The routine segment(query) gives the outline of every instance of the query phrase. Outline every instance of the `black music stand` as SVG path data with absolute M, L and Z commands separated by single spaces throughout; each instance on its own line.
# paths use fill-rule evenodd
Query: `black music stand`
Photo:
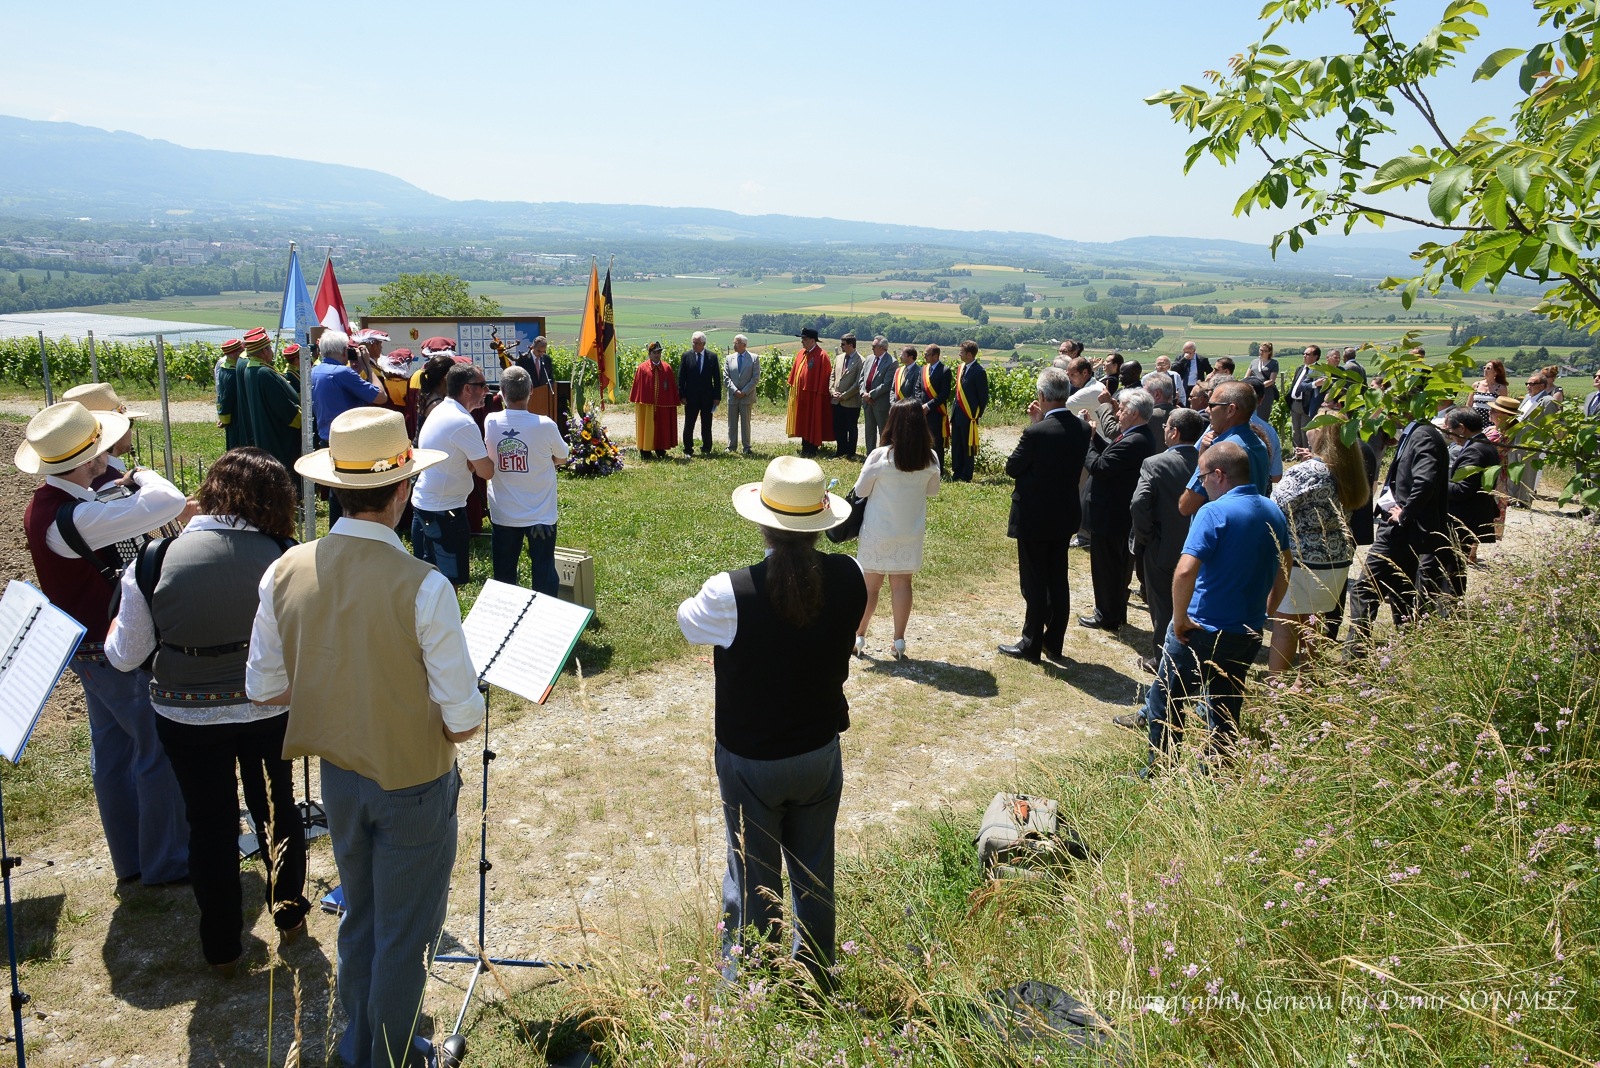
M 17 1067 L 24 1068 L 26 1064 L 22 1022 L 22 1007 L 31 1000 L 29 995 L 21 991 L 19 984 L 13 906 L 10 883 L 10 871 L 21 864 L 21 857 L 11 857 L 7 851 L 4 823 L 3 804 L 3 791 L 0 791 L 0 880 L 4 887 L 4 906 L 11 984 L 10 1004 L 14 1021 Z

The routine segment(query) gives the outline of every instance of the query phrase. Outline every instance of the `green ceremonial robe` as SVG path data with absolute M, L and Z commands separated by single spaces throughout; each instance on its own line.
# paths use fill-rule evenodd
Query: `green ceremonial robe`
M 237 384 L 237 363 L 234 367 L 220 367 L 216 376 L 216 403 L 218 419 L 223 425 L 226 449 L 230 450 L 247 443 L 243 438 L 241 417 L 239 411 Z
M 248 443 L 267 451 L 292 472 L 294 463 L 301 455 L 299 396 L 284 377 L 271 368 L 251 359 L 248 368 L 241 359 L 240 405 L 249 434 Z

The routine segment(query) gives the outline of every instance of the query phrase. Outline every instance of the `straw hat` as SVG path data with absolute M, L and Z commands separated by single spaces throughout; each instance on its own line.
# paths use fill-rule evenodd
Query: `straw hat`
M 127 433 L 130 425 L 128 417 L 115 411 L 91 411 L 76 401 L 63 401 L 46 408 L 34 416 L 27 425 L 25 441 L 18 447 L 14 457 L 14 465 L 24 473 L 46 475 L 63 473 L 76 469 L 108 451 Z
M 149 413 L 128 408 L 109 383 L 91 383 L 74 387 L 63 394 L 63 400 L 76 401 L 91 411 L 115 412 L 123 415 L 130 419 L 147 418 Z
M 408 437 L 403 416 L 398 411 L 364 406 L 349 410 L 334 419 L 330 427 L 329 447 L 301 457 L 294 466 L 297 473 L 320 484 L 358 489 L 383 487 L 399 482 L 445 459 L 449 455 L 445 451 L 414 449 Z
M 844 522 L 851 515 L 851 505 L 844 498 L 826 492 L 826 479 L 822 469 L 814 460 L 791 456 L 781 456 L 772 460 L 767 467 L 762 482 L 740 485 L 732 495 L 733 506 L 741 516 L 763 526 L 802 532 L 821 532 Z
M 1517 416 L 1520 412 L 1520 401 L 1508 395 L 1500 395 L 1488 406 L 1491 411 L 1497 411 L 1502 414 Z

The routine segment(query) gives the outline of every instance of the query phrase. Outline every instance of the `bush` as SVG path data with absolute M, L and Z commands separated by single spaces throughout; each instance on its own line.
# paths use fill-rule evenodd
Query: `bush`
M 96 340 L 95 350 L 102 380 L 157 386 L 159 377 L 154 342 L 125 342 Z M 192 341 L 183 344 L 166 346 L 165 353 L 169 383 L 184 381 L 208 385 L 213 382 L 213 368 L 220 355 L 220 348 L 211 342 Z M 58 394 L 71 387 L 91 380 L 91 362 L 88 342 L 66 338 L 55 341 L 46 338 L 46 351 L 49 357 L 52 389 Z M 24 388 L 43 387 L 43 370 L 37 338 L 0 338 L 0 376 Z

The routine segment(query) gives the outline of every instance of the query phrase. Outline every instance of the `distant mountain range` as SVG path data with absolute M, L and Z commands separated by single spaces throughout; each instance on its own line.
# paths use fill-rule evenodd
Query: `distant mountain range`
M 573 238 L 684 239 L 746 241 L 775 244 L 929 245 L 957 250 L 1083 259 L 1119 258 L 1167 265 L 1242 270 L 1280 269 L 1370 275 L 1406 270 L 1409 244 L 1403 234 L 1374 235 L 1371 241 L 1327 239 L 1273 260 L 1266 246 L 1233 241 L 1150 236 L 1107 243 L 1086 243 L 1026 232 L 968 231 L 773 214 L 753 216 L 716 209 L 594 204 L 448 200 L 380 171 L 273 156 L 186 148 L 166 141 L 63 122 L 42 122 L 0 115 L 0 214 L 18 216 L 91 216 L 97 219 L 138 219 L 175 210 L 222 217 L 256 216 L 380 222 L 432 221 Z

